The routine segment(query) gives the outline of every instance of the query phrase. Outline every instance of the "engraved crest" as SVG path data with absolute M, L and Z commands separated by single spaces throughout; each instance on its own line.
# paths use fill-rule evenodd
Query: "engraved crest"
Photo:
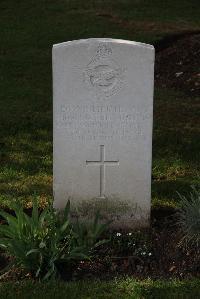
M 105 44 L 100 44 L 97 49 L 94 57 L 89 63 L 86 68 L 84 72 L 84 80 L 91 91 L 93 91 L 98 98 L 103 99 L 108 98 L 117 93 L 121 88 L 123 84 L 123 74 L 124 70 L 111 58 L 112 54 L 112 49 Z

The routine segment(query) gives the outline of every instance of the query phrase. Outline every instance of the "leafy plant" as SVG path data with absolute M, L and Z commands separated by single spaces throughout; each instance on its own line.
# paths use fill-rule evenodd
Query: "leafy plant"
M 99 240 L 102 235 L 107 229 L 110 222 L 108 222 L 104 224 L 99 223 L 100 216 L 99 212 L 97 212 L 93 223 L 89 223 L 83 222 L 80 224 L 79 220 L 74 224 L 73 229 L 73 237 L 74 246 L 80 248 L 78 247 L 85 248 L 92 248 L 94 249 L 101 245 L 109 241 L 104 239 L 103 240 Z
M 50 204 L 39 214 L 39 208 L 36 198 L 33 202 L 32 214 L 30 216 L 25 213 L 21 204 L 18 203 L 13 205 L 14 216 L 4 211 L 0 211 L 0 215 L 6 220 L 6 224 L 0 226 L 0 247 L 6 251 L 9 254 L 14 257 L 14 263 L 30 272 L 36 278 L 44 280 L 58 276 L 63 271 L 63 267 L 70 272 L 69 277 L 71 273 L 71 266 L 76 262 L 80 260 L 90 259 L 92 255 L 91 256 L 92 249 L 100 245 L 103 241 L 98 241 L 98 239 L 103 232 L 107 228 L 107 224 L 99 224 L 99 214 L 96 215 L 94 223 L 86 225 L 80 225 L 79 221 L 74 225 L 71 223 L 69 215 L 70 211 L 70 202 L 68 201 L 63 213 L 57 213 Z
M 177 219 L 177 223 L 180 227 L 182 234 L 180 245 L 189 245 L 193 244 L 199 246 L 200 242 L 200 191 L 199 191 L 194 187 L 192 187 L 192 190 L 188 198 L 185 196 L 178 193 L 179 196 L 181 200 L 181 206 L 178 211 L 176 215 L 178 220 Z

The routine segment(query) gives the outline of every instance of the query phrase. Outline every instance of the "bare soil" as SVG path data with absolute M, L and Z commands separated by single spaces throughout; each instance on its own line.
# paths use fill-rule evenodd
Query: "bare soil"
M 183 37 L 179 36 L 174 36 L 171 38 L 166 38 L 156 45 L 155 46 L 157 50 L 156 56 L 155 67 L 155 86 L 163 88 L 172 88 L 181 91 L 190 96 L 194 96 L 196 97 L 200 96 L 200 37 L 200 33 L 198 34 L 191 34 L 187 36 L 183 35 Z
M 81 262 L 75 272 L 75 276 L 82 277 L 98 277 L 103 279 L 113 277 L 117 275 L 129 275 L 135 278 L 143 279 L 150 277 L 153 279 L 160 278 L 185 278 L 189 279 L 193 277 L 200 277 L 200 249 L 198 246 L 182 247 L 180 245 L 181 234 L 178 228 L 175 224 L 175 211 L 172 209 L 164 209 L 161 211 L 156 209 L 152 214 L 152 223 L 150 229 L 142 232 L 143 237 L 147 236 L 146 241 L 137 243 L 138 250 L 130 248 L 123 251 L 123 241 L 121 246 L 122 250 L 111 243 L 111 244 L 102 249 L 102 254 L 93 262 Z M 126 233 L 121 232 L 121 236 L 117 237 L 123 239 L 123 237 Z M 135 252 L 139 252 L 140 248 L 142 248 L 142 254 L 135 254 Z M 144 246 L 145 243 L 148 246 Z

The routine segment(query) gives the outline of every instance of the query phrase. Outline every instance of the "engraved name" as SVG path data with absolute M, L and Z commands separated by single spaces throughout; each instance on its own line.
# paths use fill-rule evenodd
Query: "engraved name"
M 150 117 L 150 113 L 148 112 L 138 113 L 134 108 L 130 109 L 127 109 L 119 105 L 61 105 L 60 109 L 56 123 L 57 128 L 64 129 L 66 134 L 67 138 L 81 140 L 108 140 L 119 139 L 126 140 L 130 139 L 135 138 L 143 135 L 143 126 L 144 120 Z

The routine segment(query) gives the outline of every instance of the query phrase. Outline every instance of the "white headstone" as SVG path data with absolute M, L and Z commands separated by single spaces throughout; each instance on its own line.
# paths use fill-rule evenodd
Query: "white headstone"
M 105 219 L 113 220 L 112 225 L 115 229 L 122 228 L 127 229 L 147 226 L 149 222 L 151 198 L 151 167 L 152 145 L 153 95 L 154 49 L 151 45 L 122 40 L 93 38 L 85 40 L 72 41 L 54 45 L 53 50 L 53 79 L 54 121 L 54 206 L 61 210 L 70 198 L 73 212 L 78 214 L 84 219 L 90 219 L 98 209 Z

